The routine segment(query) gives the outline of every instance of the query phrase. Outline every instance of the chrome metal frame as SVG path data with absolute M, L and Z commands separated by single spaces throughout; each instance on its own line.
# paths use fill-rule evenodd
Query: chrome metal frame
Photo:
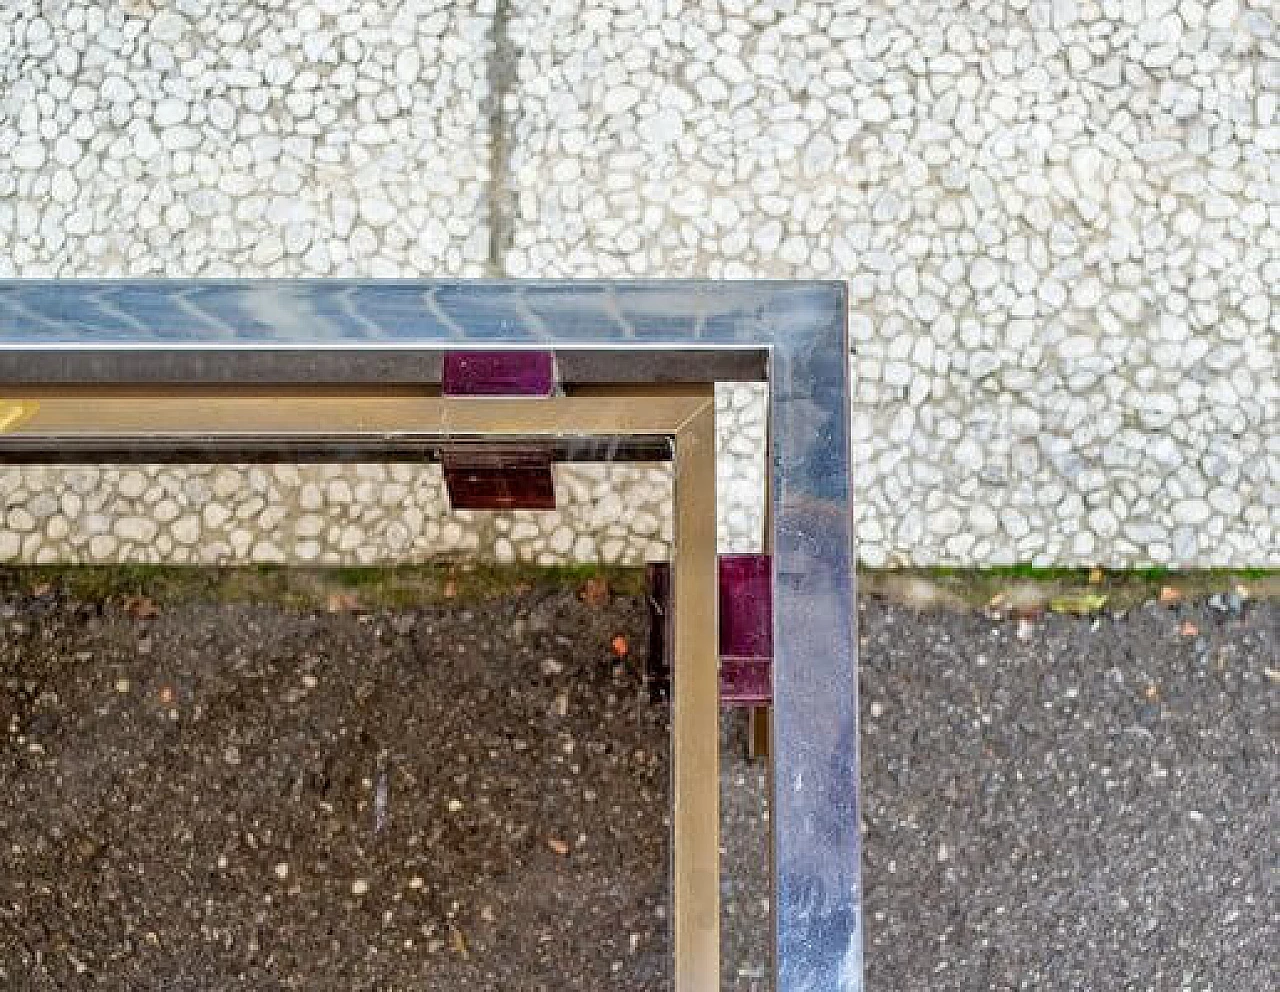
M 11 400 L 0 435 L 0 460 L 30 459 L 71 425 L 54 428 L 58 388 L 40 400 L 38 387 L 231 387 L 233 392 L 333 385 L 353 407 L 336 423 L 326 402 L 324 430 L 310 432 L 318 445 L 361 440 L 426 449 L 434 439 L 481 442 L 511 402 L 509 436 L 527 432 L 527 408 L 542 402 L 559 408 L 535 435 L 554 436 L 569 453 L 588 438 L 674 437 L 677 478 L 676 654 L 714 659 L 716 643 L 713 593 L 714 581 L 714 516 L 690 494 L 714 491 L 710 402 L 651 431 L 622 428 L 657 424 L 658 396 L 624 409 L 588 395 L 594 388 L 641 382 L 703 383 L 767 375 L 770 389 L 770 525 L 774 585 L 773 832 L 775 943 L 778 992 L 862 989 L 858 796 L 856 656 L 848 421 L 850 395 L 845 287 L 839 283 L 343 282 L 0 282 L 0 399 Z M 717 847 L 696 821 L 716 811 L 715 741 L 703 720 L 716 701 L 713 665 L 676 664 L 674 757 L 677 991 L 702 992 L 718 986 Z M 436 414 L 428 413 L 443 351 L 484 347 L 554 349 L 562 377 L 583 395 L 554 401 L 444 400 Z M 325 398 L 313 392 L 259 413 L 272 423 L 266 431 L 213 432 L 243 442 L 269 440 L 298 410 Z M 419 405 L 421 433 L 403 419 L 406 403 Z M 213 437 L 195 424 L 186 441 L 197 445 Z M 682 805 L 681 795 L 704 795 L 711 805 Z M 393 395 L 345 394 L 372 385 Z

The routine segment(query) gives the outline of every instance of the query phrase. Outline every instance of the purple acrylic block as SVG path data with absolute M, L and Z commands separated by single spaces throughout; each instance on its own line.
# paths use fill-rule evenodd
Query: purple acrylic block
M 442 454 L 442 466 L 451 510 L 555 510 L 556 504 L 552 460 L 549 452 L 533 448 L 511 449 L 493 449 L 485 450 L 445 450 Z
M 442 393 L 447 396 L 514 396 L 547 397 L 554 393 L 556 383 L 554 353 L 547 351 L 508 350 L 504 351 L 454 351 L 444 354 L 442 377 Z
M 771 557 L 761 554 L 720 555 L 718 592 L 719 598 L 720 693 L 722 706 L 753 706 L 768 704 L 772 698 L 772 584 Z
M 771 557 L 763 554 L 732 554 L 719 556 L 719 612 L 720 654 L 724 656 L 753 658 L 771 658 L 773 653 Z
M 718 588 L 719 620 L 719 697 L 722 706 L 735 707 L 768 705 L 772 699 L 772 609 L 771 558 L 763 555 L 723 555 L 719 557 Z M 669 655 L 671 612 L 671 569 L 667 562 L 648 564 L 646 571 L 646 587 L 649 601 L 651 625 L 647 674 L 650 682 L 651 697 L 655 702 L 668 698 L 671 676 Z
M 770 658 L 750 658 L 725 656 L 720 659 L 719 676 L 720 705 L 730 707 L 768 705 L 772 699 L 772 663 Z

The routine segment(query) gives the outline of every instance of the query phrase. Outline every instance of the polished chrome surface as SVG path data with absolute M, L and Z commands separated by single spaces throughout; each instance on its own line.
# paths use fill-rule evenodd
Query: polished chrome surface
M 181 352 L 213 357 L 214 373 L 253 381 L 257 354 L 270 369 L 262 381 L 292 373 L 305 382 L 312 352 L 330 377 L 341 377 L 341 352 L 349 352 L 347 365 L 376 382 L 377 352 L 395 351 L 385 381 L 404 382 L 403 357 L 418 354 L 422 369 L 451 347 L 553 347 L 565 382 L 572 353 L 580 349 L 599 356 L 596 381 L 649 381 L 693 375 L 697 356 L 724 351 L 751 364 L 766 349 L 769 361 L 775 653 L 773 731 L 776 948 L 779 992 L 823 992 L 861 989 L 856 665 L 848 419 L 850 395 L 845 287 L 839 283 L 585 282 L 0 282 L 0 385 L 40 381 L 135 382 L 141 373 L 183 375 Z M 647 363 L 657 355 L 684 357 L 669 377 Z

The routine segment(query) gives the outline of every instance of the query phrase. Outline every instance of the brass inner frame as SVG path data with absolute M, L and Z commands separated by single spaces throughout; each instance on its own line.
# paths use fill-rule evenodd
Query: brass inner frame
M 4 461 L 3 441 L 11 438 L 55 452 L 60 439 L 190 443 L 217 439 L 306 438 L 545 441 L 560 437 L 669 436 L 673 445 L 675 541 L 672 564 L 673 649 L 672 780 L 674 989 L 678 992 L 706 992 L 720 988 L 719 892 L 718 631 L 716 573 L 714 387 L 710 384 L 663 387 L 597 387 L 550 399 L 445 398 L 429 388 L 384 390 L 167 388 L 21 389 L 21 396 L 0 397 L 15 413 L 0 420 L 0 463 Z

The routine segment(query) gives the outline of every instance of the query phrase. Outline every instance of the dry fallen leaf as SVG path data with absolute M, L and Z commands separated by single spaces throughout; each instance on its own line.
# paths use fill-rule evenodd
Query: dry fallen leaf
M 442 591 L 443 596 L 450 599 L 456 597 L 457 593 L 457 584 L 455 580 L 451 578 L 444 583 Z
M 608 605 L 611 595 L 610 585 L 607 579 L 600 577 L 594 577 L 586 580 L 579 592 L 579 597 L 586 605 L 596 608 L 600 608 Z
M 1088 579 L 1089 583 L 1095 585 L 1100 584 L 1104 581 L 1105 575 L 1104 571 L 1101 568 L 1095 567 L 1090 570 Z
M 458 954 L 464 958 L 469 958 L 467 944 L 463 933 L 454 925 L 450 923 L 450 935 L 452 948 Z
M 1082 593 L 1074 593 L 1056 597 L 1050 601 L 1050 609 L 1058 613 L 1067 613 L 1081 615 L 1087 615 L 1100 611 L 1107 601 L 1107 596 L 1102 594 Z
M 548 847 L 555 853 L 562 856 L 566 856 L 569 852 L 569 846 L 566 842 L 555 837 L 549 837 L 547 840 Z
M 352 593 L 344 591 L 336 591 L 329 594 L 327 601 L 328 612 L 333 613 L 354 611 L 359 608 L 358 598 Z
M 137 595 L 126 598 L 123 609 L 136 620 L 144 620 L 158 615 L 159 611 L 154 602 L 146 596 Z

